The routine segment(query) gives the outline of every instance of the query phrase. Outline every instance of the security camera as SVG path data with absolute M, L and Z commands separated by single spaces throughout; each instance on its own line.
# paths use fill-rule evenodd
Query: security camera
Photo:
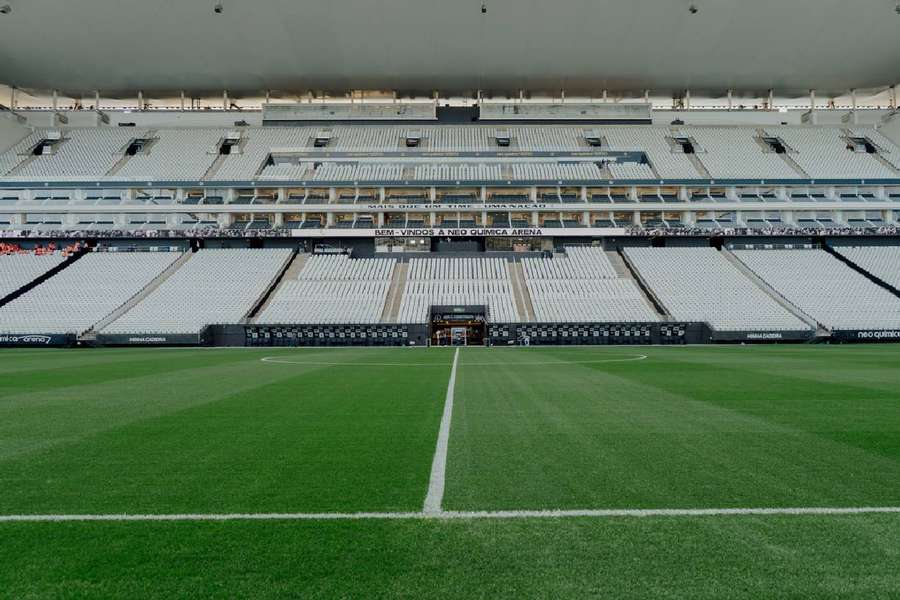
M 895 12 L 899 15 L 900 15 L 900 0 L 898 0 L 898 2 L 895 8 Z
M 692 4 L 689 7 L 689 12 L 692 14 L 697 14 L 699 11 L 698 7 L 696 5 Z
M 5 14 L 10 14 L 12 10 L 11 6 L 9 4 L 5 4 L 7 5 L 0 6 L 0 13 Z M 900 7 L 897 8 L 900 9 Z
M 224 9 L 222 4 L 217 2 L 214 6 L 214 12 L 217 14 L 222 14 Z
M 481 12 L 482 14 L 486 14 L 487 12 L 487 5 L 486 3 L 482 3 L 481 6 Z M 900 9 L 900 6 L 898 6 L 898 9 Z

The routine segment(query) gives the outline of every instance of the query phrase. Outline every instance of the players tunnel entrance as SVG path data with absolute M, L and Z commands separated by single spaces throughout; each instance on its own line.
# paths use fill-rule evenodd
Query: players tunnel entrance
M 454 306 L 431 306 L 430 332 L 431 346 L 461 346 L 484 345 L 485 338 L 486 310 L 484 306 L 469 306 L 458 305 Z

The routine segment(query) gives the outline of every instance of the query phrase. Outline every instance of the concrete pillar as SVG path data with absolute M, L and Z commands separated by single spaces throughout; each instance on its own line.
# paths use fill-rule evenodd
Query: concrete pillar
M 229 109 L 229 99 L 228 95 L 227 90 L 223 90 L 223 110 L 226 111 Z
M 481 223 L 480 223 L 482 227 L 487 227 L 488 215 L 487 211 L 482 210 L 484 211 L 481 211 Z
M 52 108 L 54 112 L 58 112 L 58 90 L 54 89 L 52 92 Z
M 379 228 L 383 228 L 385 223 L 385 216 L 384 212 L 378 212 L 376 216 L 376 221 L 377 225 Z
M 641 223 L 641 213 L 639 210 L 635 210 L 632 215 L 632 223 L 638 227 Z
M 143 111 L 145 107 L 144 101 L 144 97 L 143 93 L 140 89 L 138 92 L 138 109 L 139 111 Z
M 335 218 L 334 213 L 330 211 L 326 213 L 326 226 L 330 228 L 334 226 Z
M 731 111 L 733 108 L 733 91 L 734 90 L 731 89 L 727 90 L 727 110 Z
M 17 88 L 12 85 L 10 93 L 10 107 L 14 112 L 17 108 Z
M 532 211 L 531 216 L 531 226 L 534 227 L 539 227 L 539 213 L 536 211 Z
M 275 212 L 273 215 L 273 225 L 275 228 L 279 228 L 283 226 L 284 222 L 284 214 L 280 212 Z
M 181 111 L 185 111 L 186 106 L 185 105 L 186 98 L 185 97 L 185 92 L 182 90 L 180 93 L 180 107 Z
M 583 211 L 582 214 L 582 225 L 589 227 L 591 226 L 590 212 L 588 211 Z

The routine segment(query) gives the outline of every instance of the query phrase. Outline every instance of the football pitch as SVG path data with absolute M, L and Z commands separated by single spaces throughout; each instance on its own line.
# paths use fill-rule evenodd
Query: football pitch
M 332 597 L 894 598 L 900 595 L 900 345 L 754 346 L 415 349 L 411 348 L 0 350 L 0 597 Z

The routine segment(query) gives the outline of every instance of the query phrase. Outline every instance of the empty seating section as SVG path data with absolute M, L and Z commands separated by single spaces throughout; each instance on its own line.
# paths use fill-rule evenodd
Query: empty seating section
M 130 253 L 96 252 L 85 255 L 53 277 L 6 305 L 0 308 L 0 333 L 79 334 L 85 332 L 140 291 L 180 256 L 178 252 L 142 252 Z M 173 307 L 167 304 L 162 310 L 171 311 Z
M 655 175 L 649 164 L 622 162 L 624 163 L 612 162 L 607 164 L 611 179 L 658 179 Z
M 666 179 L 696 179 L 701 178 L 700 174 L 685 154 L 674 149 L 667 140 L 673 134 L 668 128 L 652 127 L 612 127 L 599 129 L 607 139 L 609 144 L 608 149 L 618 151 L 644 151 L 659 177 Z M 748 130 L 744 129 L 741 134 L 749 135 Z
M 46 131 L 38 129 L 30 133 L 13 146 L 6 151 L 0 154 L 0 178 L 9 179 L 15 179 L 10 177 L 5 177 L 21 163 L 30 158 L 30 152 L 34 146 L 46 137 Z
M 724 179 L 795 179 L 802 176 L 776 153 L 768 151 L 752 130 L 744 129 L 709 127 L 694 127 L 681 130 L 681 133 L 696 141 L 699 148 L 697 156 L 713 178 Z
M 15 173 L 15 179 L 67 180 L 74 181 L 88 179 L 92 180 L 103 178 L 107 173 L 124 155 L 126 147 L 133 138 L 145 135 L 143 130 L 111 128 L 68 129 L 52 154 L 36 156 Z
M 565 257 L 523 259 L 523 269 L 537 322 L 649 322 L 658 321 L 659 317 L 648 304 L 636 283 L 630 279 L 618 278 L 615 269 L 602 249 L 590 247 L 567 247 Z
M 499 164 L 453 164 L 416 164 L 415 169 L 415 179 L 429 181 L 456 181 L 460 180 L 483 181 L 502 180 L 503 174 Z
M 393 271 L 396 261 L 392 259 L 352 259 L 345 255 L 310 256 L 296 279 L 284 281 L 255 322 L 266 324 L 339 324 L 343 323 L 370 324 L 379 323 L 391 283 Z
M 894 246 L 889 247 L 881 246 L 867 246 L 863 247 L 839 247 L 834 249 L 855 264 L 896 289 L 900 289 L 900 247 Z
M 877 130 L 872 128 L 856 128 L 851 130 L 851 135 L 858 137 L 868 138 L 873 144 L 877 146 L 880 156 L 894 167 L 900 171 L 900 148 L 897 146 L 881 133 Z
M 846 330 L 896 328 L 900 327 L 900 299 L 823 250 L 741 250 L 735 252 L 739 259 L 784 297 L 807 314 L 829 328 Z
M 790 155 L 812 179 L 839 179 L 890 178 L 898 176 L 870 154 L 855 152 L 847 148 L 844 130 L 839 128 L 821 127 L 768 127 L 766 133 L 780 138 L 797 153 Z
M 364 163 L 358 164 L 336 163 L 324 163 L 311 173 L 310 180 L 315 181 L 396 181 L 403 178 L 403 166 L 398 164 Z
M 515 307 L 507 261 L 503 259 L 485 258 L 410 259 L 406 283 L 400 307 L 399 323 L 424 323 L 430 320 L 430 307 L 436 305 L 456 305 L 487 306 L 487 318 L 493 322 L 516 322 L 520 320 Z
M 56 252 L 51 254 L 38 255 L 30 253 L 26 254 L 0 254 L 0 299 L 14 292 L 60 264 L 65 260 L 61 253 Z
M 232 130 L 224 127 L 149 129 L 101 127 L 91 128 L 61 128 L 62 139 L 46 155 L 32 156 L 29 151 L 51 130 L 38 129 L 0 156 L 0 178 L 15 181 L 48 180 L 121 179 L 137 181 L 195 181 L 205 178 L 218 181 L 283 180 L 360 180 L 383 181 L 414 178 L 430 180 L 477 179 L 600 179 L 600 172 L 591 162 L 566 164 L 564 156 L 549 157 L 552 162 L 480 163 L 477 156 L 453 157 L 466 163 L 441 165 L 442 153 L 476 153 L 481 156 L 497 152 L 567 153 L 592 151 L 585 138 L 588 128 L 600 141 L 600 150 L 643 154 L 650 164 L 633 160 L 607 165 L 612 179 L 704 179 L 703 167 L 713 179 L 803 179 L 803 175 L 761 141 L 762 135 L 781 138 L 789 150 L 789 155 L 811 178 L 822 179 L 896 178 L 900 169 L 900 148 L 874 129 L 806 126 L 756 128 L 750 127 L 621 126 L 593 127 L 542 125 L 502 127 L 510 145 L 498 145 L 497 127 L 489 125 L 431 125 L 416 127 L 418 144 L 409 148 L 406 143 L 410 127 L 393 125 L 339 126 L 326 127 L 240 127 L 240 139 L 230 154 L 219 155 L 220 144 Z M 385 153 L 385 160 L 356 164 L 322 162 L 318 168 L 322 153 L 356 152 Z M 878 156 L 848 149 L 847 136 L 867 138 L 877 147 Z M 674 138 L 690 138 L 696 143 L 698 168 Z M 390 155 L 421 156 L 423 164 L 391 164 Z M 147 145 L 133 156 L 124 156 L 130 139 L 147 139 Z M 470 178 L 465 174 L 479 174 L 482 167 L 502 170 L 502 175 Z M 324 128 L 328 142 L 320 148 L 313 142 Z M 278 164 L 266 166 L 271 154 Z
M 201 180 L 218 157 L 218 143 L 228 130 L 220 129 L 168 129 L 152 132 L 153 141 L 146 150 L 131 157 L 116 174 L 116 179 L 152 180 Z
M 268 166 L 264 168 L 260 176 L 261 179 L 291 181 L 303 181 L 311 177 L 313 172 L 314 167 L 314 163 L 279 163 L 279 164 Z
M 292 253 L 290 249 L 204 249 L 196 253 L 166 280 L 125 314 L 103 329 L 103 333 L 114 334 L 198 334 L 206 325 L 238 323 L 245 317 L 281 270 Z
M 300 149 L 307 145 L 309 137 L 314 131 L 309 128 L 294 128 L 267 127 L 242 130 L 242 136 L 239 151 L 230 153 L 224 160 L 215 174 L 216 180 L 231 181 L 238 181 L 249 180 L 256 176 L 271 153 L 277 150 L 287 151 Z
M 629 248 L 624 251 L 628 259 L 668 312 L 678 321 L 706 322 L 714 329 L 720 331 L 756 331 L 767 330 L 798 331 L 810 329 L 808 325 L 789 312 L 745 276 L 718 251 L 713 248 Z
M 581 162 L 579 163 L 524 163 L 512 165 L 512 179 L 521 180 L 595 180 L 601 175 L 595 163 L 588 162 Z

